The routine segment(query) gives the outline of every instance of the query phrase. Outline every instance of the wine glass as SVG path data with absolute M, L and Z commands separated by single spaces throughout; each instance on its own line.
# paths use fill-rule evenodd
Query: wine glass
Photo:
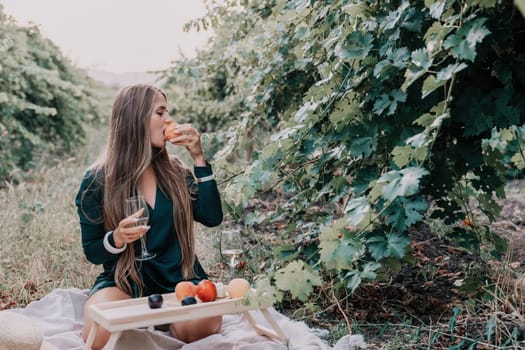
M 222 257 L 228 259 L 228 264 L 231 269 L 231 279 L 233 279 L 235 275 L 235 268 L 238 264 L 243 253 L 242 246 L 242 242 L 241 231 L 238 229 L 233 229 L 227 230 L 221 232 L 220 250 Z
M 138 219 L 137 226 L 147 225 L 149 220 L 149 212 L 145 198 L 141 195 L 137 195 L 126 199 L 125 202 L 125 215 L 129 216 L 135 213 L 141 209 L 144 209 L 142 215 Z M 145 235 L 140 237 L 140 241 L 141 249 L 140 254 L 136 258 L 137 261 L 141 261 L 148 260 L 154 258 L 156 254 L 148 252 L 146 245 Z

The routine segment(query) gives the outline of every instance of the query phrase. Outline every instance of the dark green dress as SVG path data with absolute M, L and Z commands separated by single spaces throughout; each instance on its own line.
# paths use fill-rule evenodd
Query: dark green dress
M 148 250 L 156 255 L 154 259 L 136 262 L 137 270 L 144 282 L 144 288 L 143 295 L 173 292 L 175 285 L 183 279 L 180 268 L 181 258 L 180 246 L 176 236 L 173 218 L 173 202 L 157 186 L 155 205 L 154 209 L 149 206 L 150 214 L 150 228 L 146 236 Z M 76 202 L 81 228 L 83 249 L 87 260 L 95 264 L 103 264 L 104 271 L 97 277 L 90 294 L 107 287 L 116 286 L 114 279 L 114 271 L 119 254 L 110 253 L 103 247 L 103 239 L 106 233 L 103 221 L 103 184 L 100 179 L 96 179 L 93 171 L 88 170 L 83 179 L 76 197 Z M 192 203 L 194 220 L 206 226 L 211 227 L 219 225 L 222 221 L 223 216 L 220 197 L 215 180 L 195 183 L 193 176 L 189 176 L 187 182 L 196 192 Z M 194 167 L 195 178 L 203 178 L 212 174 L 211 167 L 208 163 L 206 167 Z M 197 275 L 194 281 L 208 278 L 197 258 L 194 269 Z M 136 253 L 140 252 L 139 239 L 134 243 Z M 114 246 L 112 233 L 109 237 L 109 242 Z M 136 287 L 133 297 L 139 297 Z

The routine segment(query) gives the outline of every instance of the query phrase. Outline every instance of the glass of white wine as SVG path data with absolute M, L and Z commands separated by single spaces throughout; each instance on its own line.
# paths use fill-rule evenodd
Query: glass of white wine
M 146 200 L 143 195 L 138 195 L 125 199 L 125 215 L 129 216 L 135 213 L 141 209 L 144 209 L 142 215 L 138 219 L 137 226 L 142 226 L 148 225 L 149 217 L 149 212 Z M 137 261 L 141 261 L 148 260 L 154 258 L 157 254 L 151 253 L 147 250 L 145 235 L 142 235 L 140 239 L 141 250 L 139 254 L 136 258 Z
M 221 232 L 221 237 L 220 246 L 221 256 L 228 261 L 228 265 L 230 266 L 231 270 L 231 279 L 235 278 L 235 267 L 239 264 L 241 256 L 243 255 L 243 248 L 241 232 L 239 229 L 229 229 Z

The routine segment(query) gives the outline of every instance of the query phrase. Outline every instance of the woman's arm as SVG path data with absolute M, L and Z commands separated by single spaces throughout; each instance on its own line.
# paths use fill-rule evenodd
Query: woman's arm
M 87 260 L 94 264 L 101 264 L 117 260 L 120 254 L 116 248 L 111 252 L 106 249 L 104 243 L 104 238 L 106 235 L 103 222 L 103 186 L 101 182 L 97 180 L 93 171 L 88 170 L 83 179 L 76 197 L 75 203 L 76 205 L 80 223 L 83 250 Z M 112 233 L 108 233 L 106 245 L 109 243 L 109 248 L 115 247 L 115 244 Z
M 195 191 L 194 198 L 192 203 L 193 207 L 193 215 L 195 220 L 206 226 L 211 227 L 217 226 L 221 224 L 223 217 L 220 195 L 213 174 L 212 169 L 210 164 L 206 162 L 206 166 L 195 166 L 194 171 L 196 179 L 196 183 L 192 176 L 190 184 Z
M 197 184 L 195 184 L 195 179 L 190 174 L 187 179 L 188 184 L 194 193 L 194 197 L 192 203 L 194 220 L 199 222 L 206 226 L 211 227 L 217 226 L 222 223 L 223 215 L 220 197 L 210 164 L 206 161 L 200 139 L 201 135 L 191 124 L 177 124 L 174 132 L 176 136 L 169 140 L 172 144 L 182 146 L 186 148 L 194 163 L 194 172 L 197 179 Z

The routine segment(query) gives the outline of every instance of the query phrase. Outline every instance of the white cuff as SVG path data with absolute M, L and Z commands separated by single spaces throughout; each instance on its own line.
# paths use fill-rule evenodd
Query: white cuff
M 200 183 L 207 182 L 215 179 L 215 178 L 214 174 L 200 178 L 197 178 L 197 182 Z
M 110 231 L 105 234 L 103 241 L 104 248 L 110 253 L 114 254 L 118 254 L 122 252 L 127 248 L 127 245 L 126 242 L 122 248 L 117 248 L 111 245 L 111 244 L 109 241 L 109 235 L 113 233 L 113 231 Z

